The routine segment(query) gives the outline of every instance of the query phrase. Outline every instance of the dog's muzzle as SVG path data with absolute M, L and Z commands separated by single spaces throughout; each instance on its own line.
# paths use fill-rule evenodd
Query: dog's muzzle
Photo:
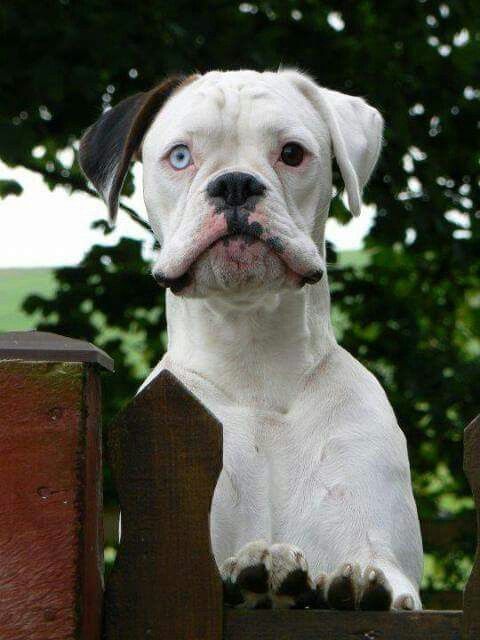
M 261 209 L 261 201 L 265 196 L 268 189 L 261 179 L 249 172 L 232 171 L 219 174 L 209 182 L 204 192 L 209 201 L 209 212 L 203 223 L 198 224 L 194 235 L 189 228 L 184 236 L 179 229 L 167 245 L 162 248 L 153 276 L 159 285 L 170 289 L 174 293 L 179 293 L 191 284 L 193 275 L 190 269 L 199 256 L 222 238 L 228 246 L 228 238 L 243 236 L 248 245 L 260 240 L 273 251 L 293 274 L 299 286 L 317 283 L 323 276 L 323 262 L 311 238 L 300 232 L 295 236 L 293 225 L 289 233 L 267 220 L 265 214 Z

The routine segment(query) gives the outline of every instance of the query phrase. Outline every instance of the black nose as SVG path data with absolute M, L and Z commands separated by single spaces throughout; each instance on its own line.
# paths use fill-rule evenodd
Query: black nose
M 262 196 L 266 190 L 266 186 L 251 174 L 240 172 L 230 172 L 219 176 L 210 183 L 207 188 L 207 192 L 209 196 L 223 199 L 227 206 L 242 206 L 251 196 Z

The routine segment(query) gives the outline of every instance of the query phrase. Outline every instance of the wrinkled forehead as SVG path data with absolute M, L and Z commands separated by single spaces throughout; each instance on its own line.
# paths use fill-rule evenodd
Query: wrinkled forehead
M 231 135 L 236 132 L 275 136 L 300 134 L 300 129 L 304 133 L 310 131 L 313 136 L 322 128 L 322 122 L 309 100 L 288 80 L 276 73 L 260 73 L 249 71 L 237 72 L 211 72 L 189 83 L 174 94 L 154 121 L 147 136 L 150 140 L 173 139 L 177 136 L 211 136 L 222 131 Z

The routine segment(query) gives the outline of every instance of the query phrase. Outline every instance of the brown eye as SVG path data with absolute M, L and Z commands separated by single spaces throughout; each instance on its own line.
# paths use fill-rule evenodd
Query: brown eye
M 304 151 L 301 145 L 291 142 L 293 143 L 287 143 L 283 148 L 281 154 L 281 159 L 286 165 L 291 166 L 298 166 L 302 163 L 304 156 Z

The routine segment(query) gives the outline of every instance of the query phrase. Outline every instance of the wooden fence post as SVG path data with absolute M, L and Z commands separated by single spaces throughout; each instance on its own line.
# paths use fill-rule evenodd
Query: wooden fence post
M 480 415 L 465 429 L 464 440 L 464 469 L 473 493 L 477 514 L 477 549 L 471 574 L 464 591 L 463 607 L 464 611 L 463 620 L 463 634 L 464 640 L 478 640 L 480 636 Z
M 107 355 L 87 343 L 41 332 L 18 332 L 0 335 L 0 640 L 72 640 L 99 640 L 101 625 L 103 542 L 101 519 L 102 497 L 99 365 L 111 370 L 114 364 Z
M 210 548 L 209 513 L 213 493 L 222 465 L 222 437 L 220 424 L 183 386 L 171 373 L 164 371 L 143 390 L 119 416 L 109 431 L 107 450 L 119 496 L 122 520 L 121 540 L 116 562 L 109 579 L 105 597 L 105 639 L 110 640 L 220 640 L 222 636 L 223 610 L 222 586 Z

